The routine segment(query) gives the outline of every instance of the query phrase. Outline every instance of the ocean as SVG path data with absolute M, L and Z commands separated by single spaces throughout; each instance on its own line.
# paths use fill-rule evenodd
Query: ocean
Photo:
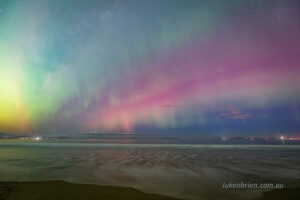
M 197 144 L 193 145 L 181 144 L 112 144 L 90 143 L 59 143 L 29 142 L 0 142 L 0 181 L 29 181 L 52 180 L 63 180 L 76 183 L 85 183 L 129 187 L 135 188 L 148 193 L 153 193 L 186 199 L 252 199 L 257 197 L 265 190 L 259 189 L 223 189 L 223 183 L 277 183 L 284 184 L 284 187 L 300 187 L 300 146 L 294 145 L 209 145 Z

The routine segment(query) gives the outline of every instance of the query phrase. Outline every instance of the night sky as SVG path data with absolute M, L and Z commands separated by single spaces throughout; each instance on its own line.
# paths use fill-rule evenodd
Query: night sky
M 49 134 L 54 133 L 62 134 L 92 132 L 153 133 L 215 135 L 256 135 L 261 136 L 283 134 L 300 134 L 300 1 L 242 1 L 142 0 L 81 0 L 0 0 L 0 132 Z

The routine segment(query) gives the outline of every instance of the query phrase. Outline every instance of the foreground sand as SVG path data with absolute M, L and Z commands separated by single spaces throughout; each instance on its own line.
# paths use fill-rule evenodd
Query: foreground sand
M 144 193 L 134 189 L 128 188 L 107 186 L 103 186 L 84 184 L 75 184 L 69 183 L 62 181 L 43 181 L 39 182 L 0 182 L 0 200 L 176 200 L 173 198 L 152 194 Z
M 260 200 L 300 200 L 300 188 L 284 188 L 282 189 L 278 189 L 269 191 L 264 193 L 262 197 L 263 198 L 257 199 Z
M 151 194 L 144 193 L 135 189 L 129 188 L 108 186 L 104 186 L 85 184 L 77 184 L 69 183 L 62 181 L 43 181 L 39 182 L 0 182 L 0 200 L 177 200 L 174 198 Z M 264 193 L 262 197 L 257 200 L 300 200 L 300 188 L 283 188 L 285 189 L 272 190 Z

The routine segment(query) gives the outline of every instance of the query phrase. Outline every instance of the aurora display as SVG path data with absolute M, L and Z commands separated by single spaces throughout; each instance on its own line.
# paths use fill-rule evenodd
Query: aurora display
M 36 0 L 0 0 L 0 132 L 29 133 L 72 133 L 95 132 L 154 133 L 194 133 L 202 135 L 261 135 L 300 134 L 300 5 L 298 1 L 166 1 L 146 0 L 118 1 Z

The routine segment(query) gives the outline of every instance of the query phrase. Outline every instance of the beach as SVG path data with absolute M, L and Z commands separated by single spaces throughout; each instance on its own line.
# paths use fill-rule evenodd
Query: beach
M 300 147 L 291 145 L 177 145 L 155 144 L 136 144 L 68 143 L 24 142 L 2 142 L 0 146 L 0 181 L 4 183 L 13 182 L 35 182 L 59 180 L 77 184 L 87 184 L 105 186 L 111 186 L 119 188 L 132 188 L 148 194 L 155 194 L 179 199 L 204 200 L 216 199 L 231 200 L 241 199 L 246 200 L 252 200 L 261 198 L 263 193 L 273 189 L 227 189 L 222 187 L 224 183 L 277 183 L 284 184 L 284 188 L 300 187 L 299 180 Z M 119 194 L 118 189 L 114 193 Z

